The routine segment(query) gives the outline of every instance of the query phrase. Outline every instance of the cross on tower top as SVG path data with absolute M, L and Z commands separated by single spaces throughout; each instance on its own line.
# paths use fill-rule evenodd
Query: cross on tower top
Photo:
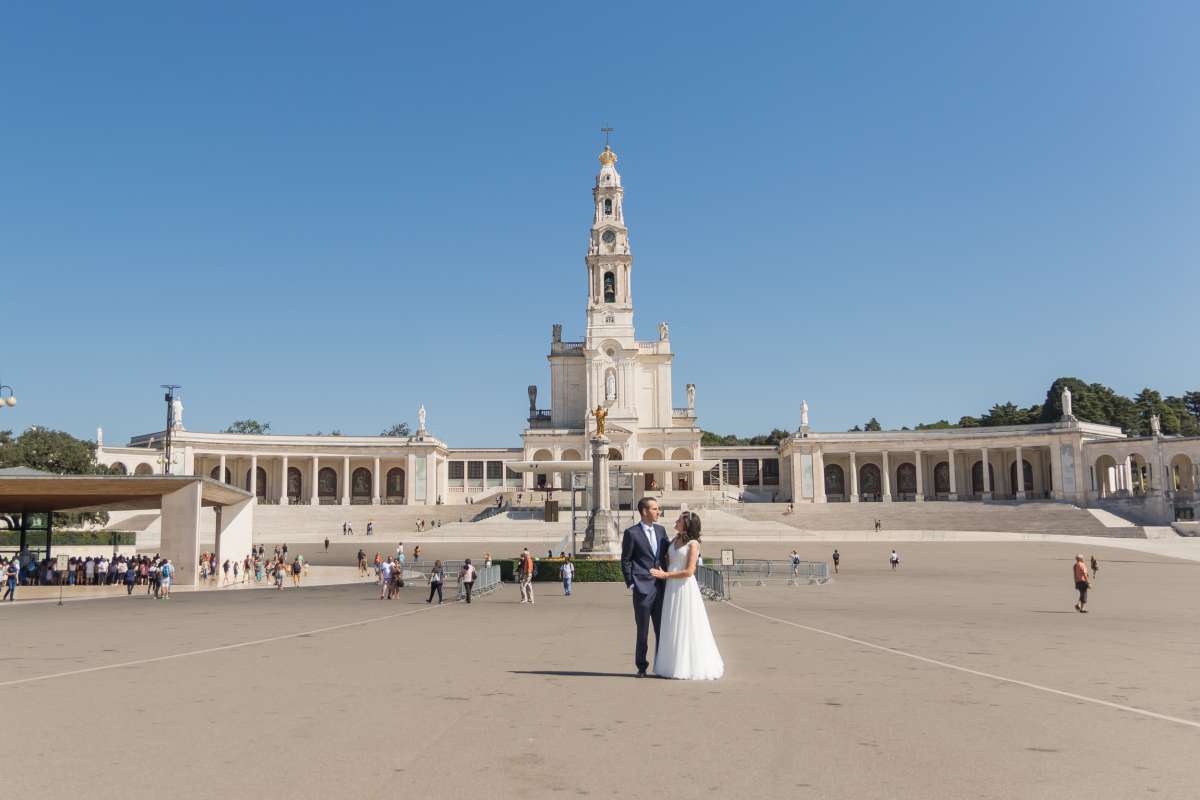
M 611 127 L 603 127 L 600 129 L 605 135 L 606 140 L 605 143 L 606 148 L 608 148 L 610 144 L 609 139 L 610 135 L 615 129 Z

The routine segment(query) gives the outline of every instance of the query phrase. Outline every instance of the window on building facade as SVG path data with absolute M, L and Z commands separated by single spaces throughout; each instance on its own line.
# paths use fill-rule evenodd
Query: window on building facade
M 488 461 L 486 468 L 486 473 L 488 481 L 500 481 L 502 478 L 503 462 L 495 461 Z
M 715 486 L 720 484 L 720 466 L 718 465 L 706 470 L 702 474 L 702 483 L 706 486 Z
M 769 458 L 762 461 L 763 471 L 762 477 L 764 485 L 779 485 L 779 459 L 775 458 Z
M 615 280 L 615 274 L 612 272 L 606 272 L 604 276 L 604 302 L 609 303 L 616 303 Z
M 611 216 L 613 211 L 613 204 L 611 199 L 606 198 L 604 202 L 604 214 L 607 216 Z
M 744 485 L 757 485 L 759 482 L 759 467 L 757 459 L 746 459 L 742 461 L 743 469 L 743 481 Z
M 725 459 L 722 464 L 724 475 L 724 482 L 730 484 L 737 485 L 741 484 L 739 465 L 739 459 Z
M 465 476 L 465 469 L 463 461 L 448 461 L 448 478 L 451 480 L 462 480 Z
M 469 461 L 467 464 L 467 477 L 471 480 L 482 480 L 484 476 L 484 461 Z

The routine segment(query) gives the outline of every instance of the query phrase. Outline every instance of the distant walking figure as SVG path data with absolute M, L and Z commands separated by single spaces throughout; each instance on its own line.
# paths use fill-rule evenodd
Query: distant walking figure
M 520 588 L 521 600 L 521 604 L 526 603 L 535 604 L 532 585 L 534 568 L 533 563 L 533 559 L 527 548 L 522 551 L 518 566 L 518 580 Z
M 560 577 L 563 584 L 565 596 L 571 596 L 575 571 L 575 567 L 572 561 L 568 557 L 560 567 Z
M 835 574 L 838 574 L 839 570 L 840 558 L 840 554 L 836 547 L 832 554 L 832 559 L 834 567 Z
M 465 600 L 469 605 L 472 601 L 472 590 L 477 574 L 470 558 L 464 560 L 464 562 L 460 570 L 459 577 L 459 582 L 465 595 Z
M 443 604 L 443 594 L 444 568 L 441 560 L 437 559 L 432 567 L 429 579 L 430 589 L 430 593 L 426 603 L 431 603 L 435 592 L 437 595 L 439 604 Z
M 890 560 L 891 568 L 894 572 L 898 566 L 900 561 L 900 559 L 897 552 L 894 548 L 891 552 L 889 559 Z
M 874 529 L 876 533 L 880 532 L 882 527 L 880 519 L 874 519 Z
M 1094 555 L 1090 557 L 1091 579 L 1094 580 L 1098 575 L 1099 565 L 1097 560 Z
M 797 551 L 793 550 L 790 557 L 791 567 L 793 577 L 797 577 L 801 560 Z
M 324 543 L 324 548 L 325 552 L 328 552 L 330 544 L 330 540 L 326 537 L 325 536 Z
M 1090 585 L 1088 567 L 1082 554 L 1077 554 L 1073 568 L 1073 575 L 1075 587 L 1079 594 L 1078 601 L 1075 605 L 1075 609 L 1081 613 L 1088 613 L 1085 607 L 1087 600 L 1087 595 Z

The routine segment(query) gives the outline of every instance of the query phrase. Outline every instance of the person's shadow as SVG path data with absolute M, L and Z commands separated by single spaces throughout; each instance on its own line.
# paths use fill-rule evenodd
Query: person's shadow
M 582 671 L 556 670 L 509 670 L 510 674 L 527 675 L 537 675 L 555 677 L 604 677 L 627 678 L 636 678 L 635 674 L 631 672 L 614 673 L 610 672 Z

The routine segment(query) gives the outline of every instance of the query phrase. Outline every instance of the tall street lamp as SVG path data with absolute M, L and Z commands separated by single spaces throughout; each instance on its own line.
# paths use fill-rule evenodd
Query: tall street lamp
M 160 385 L 167 391 L 164 397 L 167 407 L 167 417 L 163 458 L 163 474 L 168 476 L 171 472 L 172 462 L 172 437 L 175 424 L 175 391 L 182 387 L 178 385 Z
M 4 384 L 0 383 L 0 408 L 16 406 L 16 400 L 15 393 L 12 387 Z M 7 396 L 4 395 L 7 390 Z

